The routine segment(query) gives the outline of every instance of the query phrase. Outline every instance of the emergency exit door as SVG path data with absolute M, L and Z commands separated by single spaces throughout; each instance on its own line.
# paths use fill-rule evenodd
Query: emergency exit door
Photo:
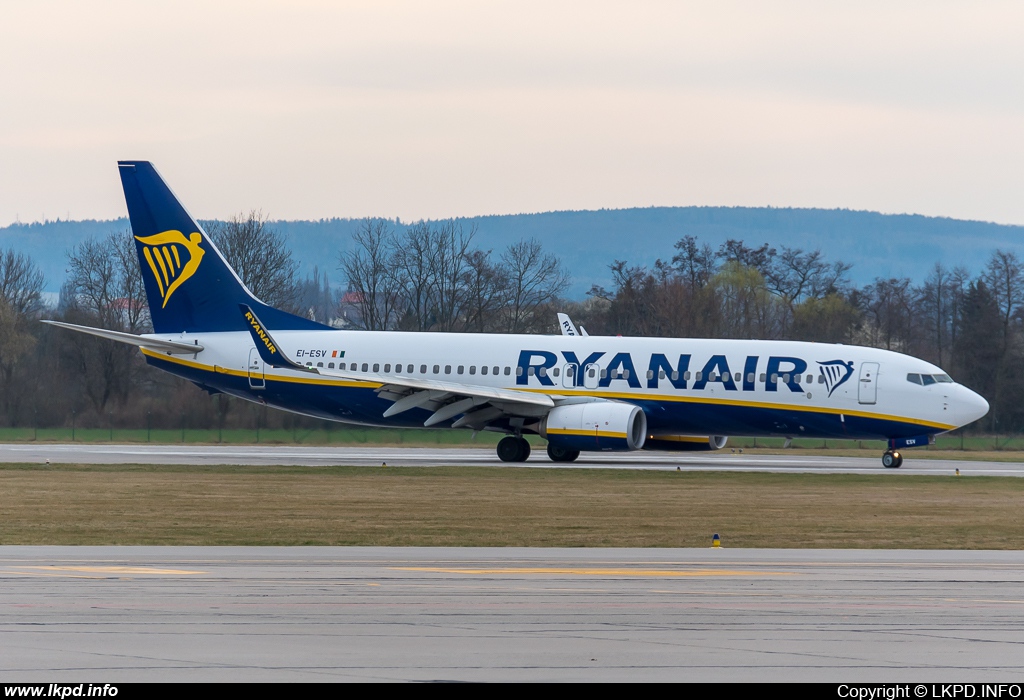
M 257 389 L 265 389 L 264 366 L 263 361 L 256 348 L 251 348 L 249 353 L 248 372 L 248 376 L 250 388 Z

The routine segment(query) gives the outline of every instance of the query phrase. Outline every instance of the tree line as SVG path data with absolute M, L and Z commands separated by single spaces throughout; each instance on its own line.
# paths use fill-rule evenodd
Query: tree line
M 562 297 L 571 279 L 563 264 L 536 240 L 525 240 L 495 252 L 476 246 L 476 232 L 455 221 L 423 222 L 398 231 L 387 219 L 366 219 L 354 234 L 352 247 L 302 279 L 285 238 L 256 210 L 224 222 L 203 222 L 210 236 L 249 289 L 267 303 L 339 328 L 440 332 L 559 333 L 555 313 L 564 310 L 593 335 L 785 339 L 873 346 L 906 353 L 935 363 L 989 400 L 993 410 L 976 429 L 1004 432 L 1024 429 L 1024 266 L 1014 253 L 997 249 L 980 273 L 936 263 L 925 280 L 880 277 L 860 288 L 850 281 L 851 266 L 815 251 L 730 240 L 716 248 L 684 234 L 667 257 L 649 266 L 613 261 L 610 287 L 594 285 L 583 301 Z M 279 412 L 267 412 L 220 394 L 209 399 L 195 386 L 147 367 L 135 348 L 39 324 L 43 317 L 140 334 L 151 329 L 143 284 L 131 232 L 114 231 L 105 237 L 86 240 L 67 253 L 67 273 L 56 306 L 43 304 L 44 277 L 26 255 L 0 249 L 0 423 L 11 426 L 182 427 L 313 427 L 320 422 Z M 339 292 L 330 284 L 328 269 L 343 281 Z

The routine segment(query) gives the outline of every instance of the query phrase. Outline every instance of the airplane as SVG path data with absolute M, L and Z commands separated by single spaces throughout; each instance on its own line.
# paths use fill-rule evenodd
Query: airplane
M 616 337 L 579 334 L 568 317 L 560 314 L 561 336 L 338 330 L 266 305 L 249 291 L 196 220 L 183 207 L 150 162 L 121 160 L 118 165 L 155 332 L 138 335 L 51 321 L 56 326 L 138 346 L 148 364 L 193 382 L 202 389 L 313 417 L 367 426 L 459 428 L 505 433 L 497 445 L 497 457 L 504 462 L 525 462 L 532 451 L 524 434 L 546 438 L 548 457 L 555 462 L 572 462 L 583 452 L 654 450 L 677 451 L 717 450 L 726 447 L 728 436 L 887 440 L 882 466 L 895 469 L 903 465 L 902 449 L 934 443 L 935 436 L 978 420 L 989 411 L 986 400 L 928 362 L 898 353 L 869 347 L 789 341 Z

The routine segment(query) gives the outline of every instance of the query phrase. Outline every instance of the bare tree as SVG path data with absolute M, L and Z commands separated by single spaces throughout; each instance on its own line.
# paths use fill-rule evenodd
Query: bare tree
M 209 235 L 229 264 L 237 273 L 243 282 L 256 297 L 272 306 L 299 313 L 298 302 L 299 291 L 296 276 L 298 265 L 292 258 L 285 236 L 268 225 L 268 219 L 259 211 L 253 210 L 247 215 L 237 215 L 227 222 L 208 222 L 206 227 Z
M 42 274 L 28 256 L 9 250 L 0 253 L 0 394 L 5 411 L 10 419 L 14 411 L 20 393 L 13 390 L 12 380 L 15 369 L 21 360 L 35 347 L 36 339 L 29 327 L 29 322 L 37 317 L 41 310 Z
M 1009 350 L 1011 337 L 1011 324 L 1017 311 L 1024 305 L 1024 270 L 1016 254 L 1008 251 L 996 250 L 993 254 L 982 277 L 999 309 L 1002 326 L 1001 346 L 1004 354 Z
M 490 259 L 490 251 L 472 250 L 466 256 L 467 269 L 466 282 L 466 307 L 465 331 L 488 332 L 500 326 L 499 312 L 507 300 L 507 279 L 501 266 L 494 265 Z
M 106 239 L 90 239 L 80 244 L 68 255 L 69 277 L 62 290 L 61 314 L 68 321 L 133 333 L 149 330 L 149 318 L 134 240 L 129 232 L 111 233 Z M 138 366 L 136 351 L 133 347 L 89 337 L 73 336 L 65 333 L 60 335 L 64 359 L 76 381 L 80 381 L 97 412 L 102 412 L 111 398 L 125 399 Z
M 568 286 L 571 279 L 555 255 L 544 254 L 540 243 L 535 238 L 508 246 L 502 255 L 501 260 L 508 283 L 508 302 L 506 308 L 505 331 L 511 333 L 518 333 L 537 328 L 537 313 L 543 306 L 552 303 Z
M 465 232 L 460 224 L 454 221 L 445 221 L 435 232 L 430 261 L 432 275 L 433 319 L 432 329 L 443 332 L 449 332 L 461 329 L 464 325 L 467 300 L 467 283 L 469 272 L 467 257 L 475 230 Z
M 44 282 L 43 275 L 29 257 L 13 250 L 0 252 L 0 301 L 7 305 L 14 313 L 27 317 L 35 316 L 41 309 L 41 294 Z
M 401 297 L 401 284 L 394 273 L 393 250 L 393 232 L 387 221 L 380 219 L 365 219 L 354 234 L 355 248 L 340 255 L 340 268 L 345 275 L 349 291 L 354 293 L 363 328 L 367 330 L 387 330 L 393 327 Z

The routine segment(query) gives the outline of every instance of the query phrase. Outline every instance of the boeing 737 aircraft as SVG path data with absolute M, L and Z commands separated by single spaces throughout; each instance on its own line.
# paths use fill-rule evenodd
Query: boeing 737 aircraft
M 197 222 L 186 211 L 148 161 L 122 161 L 119 168 L 155 332 L 141 336 L 54 322 L 58 326 L 138 346 L 149 364 L 191 381 L 204 389 L 319 418 L 371 426 L 468 428 L 506 433 L 496 448 L 501 461 L 522 462 L 531 454 L 525 434 L 544 436 L 549 457 L 556 462 L 574 461 L 582 451 L 705 450 L 724 448 L 728 436 L 769 436 L 887 440 L 889 447 L 881 459 L 885 467 L 900 467 L 903 448 L 929 444 L 939 434 L 973 422 L 988 413 L 988 402 L 932 364 L 898 353 L 868 347 L 780 341 L 605 337 L 575 334 L 555 336 L 340 331 L 271 307 L 254 298 Z

